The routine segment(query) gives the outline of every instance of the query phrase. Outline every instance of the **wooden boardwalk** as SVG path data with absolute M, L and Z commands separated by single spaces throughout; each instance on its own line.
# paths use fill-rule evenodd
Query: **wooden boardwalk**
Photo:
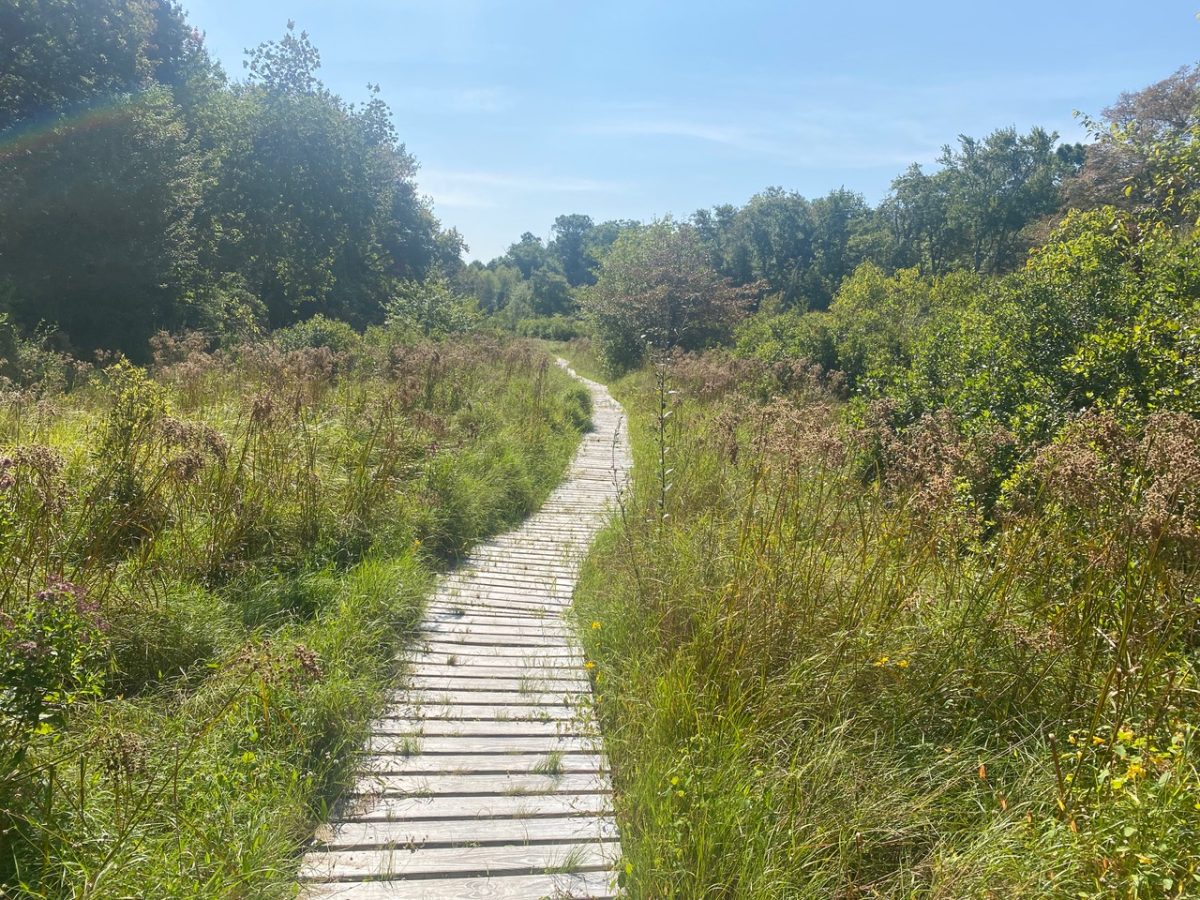
M 592 394 L 594 430 L 586 435 L 565 480 L 540 511 L 518 528 L 478 547 L 464 566 L 443 579 L 427 610 L 422 640 L 410 654 L 409 680 L 374 729 L 363 756 L 356 792 L 338 818 L 320 829 L 302 864 L 303 898 L 383 898 L 601 898 L 614 896 L 619 838 L 611 807 L 611 786 L 594 717 L 585 661 L 563 613 L 570 601 L 581 560 L 626 477 L 631 462 L 621 408 L 602 385 L 582 379 Z

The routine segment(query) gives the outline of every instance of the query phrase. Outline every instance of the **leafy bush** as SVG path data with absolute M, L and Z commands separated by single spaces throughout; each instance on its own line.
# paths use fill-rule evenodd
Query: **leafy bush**
M 552 316 L 527 318 L 518 321 L 516 330 L 521 336 L 556 341 L 570 341 L 582 335 L 581 324 L 576 320 L 559 315 Z
M 286 352 L 310 348 L 325 348 L 337 353 L 345 353 L 351 351 L 358 345 L 360 337 L 348 323 L 318 314 L 306 320 L 273 333 L 273 341 Z
M 583 310 L 590 322 L 599 355 L 611 371 L 622 372 L 641 362 L 648 346 L 663 349 L 677 347 L 687 350 L 703 349 L 726 340 L 758 289 L 756 285 L 745 288 L 734 287 L 713 269 L 706 250 L 693 229 L 666 220 L 644 229 L 623 232 L 603 260 L 597 282 L 583 291 Z

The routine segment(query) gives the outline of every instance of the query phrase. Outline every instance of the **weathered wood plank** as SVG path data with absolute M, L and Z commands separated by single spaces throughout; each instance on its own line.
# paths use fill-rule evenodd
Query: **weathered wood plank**
M 467 634 L 497 638 L 521 637 L 536 638 L 543 641 L 568 642 L 573 639 L 565 625 L 550 621 L 534 622 L 530 624 L 514 624 L 503 619 L 496 621 L 464 616 L 451 620 L 430 621 L 419 631 L 420 635 L 463 635 Z
M 545 755 L 551 752 L 597 752 L 601 749 L 596 738 L 584 735 L 560 734 L 541 732 L 494 734 L 483 736 L 456 733 L 408 734 L 376 733 L 369 738 L 365 748 L 368 753 L 390 753 L 416 756 L 477 754 L 482 755 L 517 753 Z
M 612 814 L 611 795 L 590 793 L 581 795 L 547 795 L 534 798 L 518 796 L 461 797 L 392 797 L 373 795 L 355 797 L 346 806 L 341 821 L 418 821 L 502 818 L 533 818 L 559 816 Z
M 511 753 L 440 755 L 420 754 L 413 756 L 394 754 L 375 754 L 358 758 L 358 766 L 363 772 L 407 774 L 518 774 L 549 770 L 572 774 L 607 772 L 607 762 L 602 755 L 594 753 L 560 751 L 552 754 Z
M 485 657 L 475 657 L 451 665 L 444 660 L 414 660 L 406 670 L 409 676 L 441 676 L 483 679 L 526 679 L 558 682 L 586 680 L 583 675 L 588 671 L 577 666 L 549 665 L 496 665 L 494 661 Z
M 588 705 L 577 691 L 540 691 L 518 689 L 514 690 L 478 690 L 465 694 L 458 694 L 451 690 L 413 690 L 403 691 L 403 703 L 394 708 L 407 707 L 417 708 L 453 706 L 538 707 L 563 707 L 575 709 Z M 403 718 L 385 712 L 385 718 Z
M 545 722 L 572 721 L 580 715 L 574 709 L 561 705 L 483 705 L 427 703 L 418 707 L 405 706 L 389 710 L 380 721 L 413 722 Z
M 619 847 L 608 842 L 592 841 L 586 842 L 519 846 L 478 847 L 466 852 L 459 848 L 357 850 L 314 852 L 306 855 L 300 874 L 302 880 L 324 879 L 331 880 L 394 878 L 417 878 L 452 874 L 478 876 L 549 874 L 555 871 L 608 871 L 615 865 Z
M 314 847 L 321 849 L 363 849 L 388 847 L 425 849 L 450 846 L 501 844 L 521 845 L 536 842 L 550 842 L 609 841 L 617 838 L 616 822 L 610 817 L 587 815 L 528 819 L 465 819 L 415 823 L 403 822 L 344 822 L 319 827 L 314 838 Z
M 534 898 L 554 898 L 558 900 L 606 900 L 615 896 L 612 875 L 599 872 L 522 876 L 496 876 L 488 878 L 434 878 L 418 882 L 372 881 L 313 883 L 306 886 L 301 896 L 307 900 L 395 900 L 400 897 L 418 897 L 422 900 L 530 900 Z
M 394 719 L 380 718 L 373 723 L 373 735 L 426 736 L 448 736 L 484 738 L 498 738 L 514 736 L 586 736 L 585 724 L 576 719 L 560 721 L 534 721 L 500 720 L 480 722 L 468 720 L 452 721 L 437 719 Z M 484 750 L 487 746 L 488 741 L 481 741 Z M 588 722 L 586 727 L 595 731 Z
M 557 776 L 525 772 L 513 774 L 427 774 L 421 773 L 409 774 L 375 773 L 363 774 L 355 784 L 354 793 L 365 795 L 426 797 L 451 796 L 504 796 L 533 797 L 556 794 L 577 795 L 591 793 L 606 793 L 608 789 L 608 776 L 595 773 L 564 773 Z
M 536 661 L 543 660 L 578 660 L 578 665 L 583 666 L 584 662 L 581 652 L 564 645 L 557 646 L 535 645 L 507 645 L 476 641 L 468 639 L 454 640 L 440 638 L 426 641 L 418 647 L 431 654 L 470 656 Z
M 471 694 L 481 691 L 497 691 L 524 694 L 528 692 L 557 694 L 561 696 L 572 694 L 590 694 L 590 686 L 586 680 L 580 679 L 552 681 L 532 675 L 512 678 L 473 678 L 460 675 L 443 676 L 433 675 L 414 675 L 405 679 L 405 684 L 410 690 L 427 692 L 452 691 L 466 694 L 468 701 Z

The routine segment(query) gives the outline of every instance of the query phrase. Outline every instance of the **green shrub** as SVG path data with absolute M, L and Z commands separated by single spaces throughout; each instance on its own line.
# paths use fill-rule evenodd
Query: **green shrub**
M 569 341 L 580 337 L 583 333 L 581 323 L 573 319 L 560 315 L 529 318 L 520 320 L 517 324 L 517 332 L 520 336 L 556 341 Z
M 359 344 L 360 336 L 347 322 L 317 314 L 306 320 L 275 332 L 272 336 L 275 343 L 284 351 L 292 351 L 308 348 L 326 348 L 338 353 L 344 353 L 354 350 Z

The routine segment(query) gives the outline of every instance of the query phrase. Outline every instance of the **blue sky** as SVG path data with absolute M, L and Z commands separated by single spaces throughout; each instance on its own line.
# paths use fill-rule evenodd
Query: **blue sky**
M 593 0 L 185 0 L 192 22 L 207 34 L 209 50 L 238 78 L 244 49 L 282 34 L 289 17 L 308 32 L 323 55 L 322 80 L 349 99 L 362 99 L 367 81 L 381 83 L 401 137 L 422 165 L 418 180 L 444 224 L 458 227 L 470 245 L 469 258 L 491 259 L 526 230 L 545 236 L 559 213 L 584 212 L 598 219 L 688 215 L 699 207 L 741 202 L 773 184 L 814 196 L 843 185 L 878 201 L 891 179 L 911 162 L 931 163 L 960 132 L 980 136 L 998 127 L 1044 125 L 1075 141 L 1084 135 L 1072 111 L 1098 112 L 1122 91 L 1142 87 L 1200 58 L 1200 0 L 946 2 L 942 0 L 809 2 Z

